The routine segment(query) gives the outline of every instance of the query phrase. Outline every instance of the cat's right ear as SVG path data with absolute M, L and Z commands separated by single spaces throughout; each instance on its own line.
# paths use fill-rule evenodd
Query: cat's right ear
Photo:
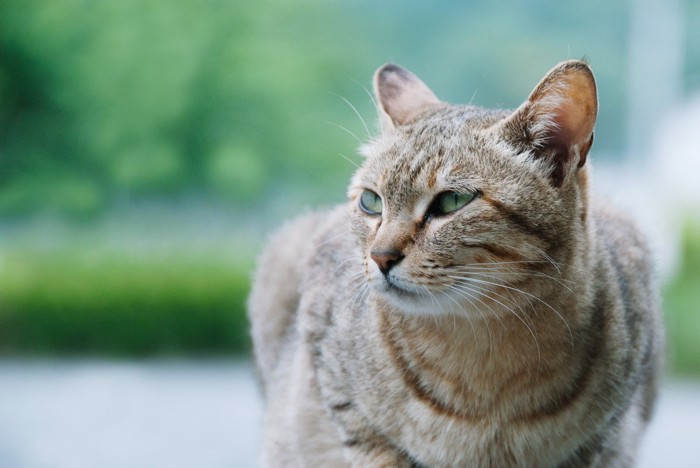
M 385 64 L 376 71 L 373 80 L 374 91 L 379 111 L 383 131 L 390 131 L 399 126 L 411 122 L 423 111 L 431 107 L 442 104 L 432 91 L 415 75 L 409 71 L 395 64 Z
M 572 60 L 560 64 L 551 70 L 540 82 L 530 95 L 527 101 L 500 125 L 503 137 L 521 151 L 528 151 L 536 158 L 543 158 L 550 162 L 551 171 L 549 175 L 554 186 L 561 186 L 569 174 L 584 165 L 593 140 L 593 132 L 598 110 L 596 84 L 592 71 L 584 61 Z

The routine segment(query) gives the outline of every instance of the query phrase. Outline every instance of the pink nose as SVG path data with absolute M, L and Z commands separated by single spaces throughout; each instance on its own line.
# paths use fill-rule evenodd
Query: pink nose
M 378 266 L 381 272 L 385 275 L 387 275 L 392 267 L 403 259 L 404 257 L 400 251 L 393 249 L 389 249 L 391 250 L 374 251 L 371 252 L 370 256 L 372 259 Z

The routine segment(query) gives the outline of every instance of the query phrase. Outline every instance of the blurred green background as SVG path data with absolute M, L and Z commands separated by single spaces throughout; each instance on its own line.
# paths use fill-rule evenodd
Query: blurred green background
M 368 92 L 372 72 L 385 61 L 398 62 L 417 73 L 445 100 L 501 107 L 517 107 L 547 70 L 563 59 L 587 57 L 597 74 L 601 106 L 593 155 L 597 165 L 625 161 L 630 152 L 629 114 L 638 99 L 630 82 L 634 63 L 635 10 L 641 2 L 593 0 L 589 2 L 452 0 L 432 3 L 417 1 L 203 1 L 0 0 L 0 354 L 8 356 L 104 355 L 135 356 L 248 353 L 249 345 L 244 305 L 252 267 L 264 235 L 283 220 L 309 208 L 343 201 L 346 184 L 357 162 L 356 147 L 375 131 L 375 112 Z M 669 278 L 664 288 L 672 371 L 700 376 L 700 227 L 689 220 L 683 235 L 682 263 Z M 670 93 L 681 101 L 700 90 L 700 27 L 700 3 L 689 0 L 673 3 L 680 8 L 680 68 Z

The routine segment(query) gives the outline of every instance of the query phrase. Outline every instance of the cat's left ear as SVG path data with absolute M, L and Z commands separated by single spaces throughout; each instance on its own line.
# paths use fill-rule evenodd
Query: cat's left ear
M 598 109 L 596 85 L 592 71 L 584 61 L 572 60 L 560 64 L 550 71 L 538 84 L 525 103 L 503 122 L 502 127 L 505 138 L 521 150 L 531 151 L 535 158 L 548 158 L 552 164 L 550 177 L 554 186 L 561 186 L 570 170 L 575 167 L 579 168 L 583 166 L 593 141 L 593 132 Z
M 423 111 L 431 107 L 443 104 L 432 91 L 415 75 L 409 71 L 395 64 L 385 64 L 376 71 L 373 80 L 374 91 L 379 109 L 382 127 L 383 131 L 389 131 L 398 126 L 410 123 Z

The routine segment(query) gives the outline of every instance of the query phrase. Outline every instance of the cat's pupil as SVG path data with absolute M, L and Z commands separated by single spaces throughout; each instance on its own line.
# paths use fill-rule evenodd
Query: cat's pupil
M 430 214 L 435 215 L 442 215 L 451 213 L 463 207 L 473 200 L 475 194 L 471 192 L 446 191 L 438 196 L 436 202 L 433 206 Z

